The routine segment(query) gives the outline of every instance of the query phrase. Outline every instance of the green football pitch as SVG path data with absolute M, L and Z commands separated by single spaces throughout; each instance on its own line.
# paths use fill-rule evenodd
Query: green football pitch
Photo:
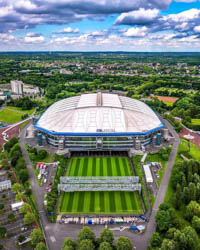
M 66 193 L 62 192 L 60 199 L 60 205 L 59 205 L 61 213 L 76 214 L 139 214 L 143 212 L 142 207 L 141 201 L 138 192 L 102 191 L 95 192 L 91 191 L 86 192 L 72 192 Z M 129 176 L 133 175 L 129 162 L 127 157 L 73 157 L 70 161 L 66 176 Z

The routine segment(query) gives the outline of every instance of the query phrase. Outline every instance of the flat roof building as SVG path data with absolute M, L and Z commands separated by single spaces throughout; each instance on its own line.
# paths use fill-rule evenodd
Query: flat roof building
M 150 166 L 148 165 L 143 165 L 144 172 L 145 174 L 146 182 L 149 183 L 153 183 L 153 179 L 152 174 L 150 168 Z

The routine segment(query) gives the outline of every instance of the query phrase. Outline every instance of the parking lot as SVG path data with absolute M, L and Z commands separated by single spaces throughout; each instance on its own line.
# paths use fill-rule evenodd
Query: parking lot
M 16 203 L 15 196 L 15 194 L 10 190 L 12 189 L 6 189 L 8 190 L 1 191 L 0 194 L 0 204 L 4 204 L 4 209 L 2 209 L 0 217 L 0 225 L 1 227 L 5 227 L 7 230 L 7 239 L 0 239 L 0 244 L 3 244 L 5 249 L 13 250 L 14 249 L 18 249 L 15 245 L 16 240 L 17 242 L 17 237 L 20 235 L 29 236 L 33 229 L 33 226 L 29 226 L 24 223 L 24 221 L 23 214 L 19 214 L 19 210 L 15 211 L 12 210 L 11 205 L 11 204 Z M 0 171 L 0 181 L 3 181 L 8 179 L 6 172 Z M 14 220 L 12 221 L 11 222 L 8 218 L 8 214 L 11 213 L 14 215 Z M 22 249 L 32 249 L 26 247 Z

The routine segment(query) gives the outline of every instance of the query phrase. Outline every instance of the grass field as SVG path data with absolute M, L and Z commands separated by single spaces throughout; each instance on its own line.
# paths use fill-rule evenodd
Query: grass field
M 0 121 L 8 123 L 14 123 L 18 122 L 22 120 L 21 118 L 23 114 L 13 111 L 9 110 L 5 108 L 3 108 L 0 112 Z
M 23 109 L 19 107 L 7 106 L 7 108 L 18 111 L 23 112 L 25 114 L 29 114 L 29 115 L 33 113 L 35 109 L 35 108 L 28 110 L 23 110 Z
M 192 119 L 192 125 L 200 125 L 200 119 Z
M 164 101 L 164 103 L 168 106 L 173 106 L 173 102 L 168 101 Z
M 137 214 L 142 213 L 142 206 L 140 198 L 138 192 L 120 192 L 116 191 L 110 192 L 104 191 L 94 192 L 91 191 L 87 192 L 80 192 L 62 193 L 60 200 L 60 213 L 85 214 Z M 83 157 L 75 157 L 71 159 L 67 174 L 69 176 L 129 176 L 133 175 L 131 168 L 129 164 L 128 158 L 124 157 L 89 157 L 91 158 Z

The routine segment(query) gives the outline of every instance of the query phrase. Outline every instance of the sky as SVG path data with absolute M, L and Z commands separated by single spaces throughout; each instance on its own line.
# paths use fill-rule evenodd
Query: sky
M 174 1 L 170 0 L 0 0 L 0 51 L 120 51 L 153 52 L 163 52 L 167 51 L 172 52 L 200 52 L 200 0 L 178 0 Z

